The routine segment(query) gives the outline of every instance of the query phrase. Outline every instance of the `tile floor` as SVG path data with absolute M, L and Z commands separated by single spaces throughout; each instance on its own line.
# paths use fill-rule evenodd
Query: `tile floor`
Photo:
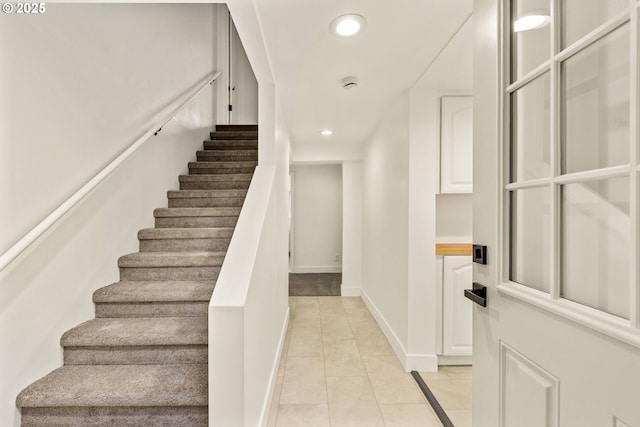
M 441 366 L 438 372 L 419 372 L 425 382 L 449 417 L 455 427 L 472 427 L 472 377 L 471 366 Z
M 291 318 L 282 356 L 268 425 L 277 427 L 292 426 L 332 426 L 441 427 L 440 423 L 410 374 L 405 372 L 381 330 L 360 298 L 338 297 L 290 297 Z M 451 394 L 452 419 L 464 420 L 467 415 L 464 409 L 452 409 L 465 406 L 467 402 L 460 404 L 456 403 L 456 393 L 445 386 L 444 381 L 462 374 L 460 381 L 470 382 L 465 373 L 442 370 L 438 377 L 430 378 L 430 374 L 424 375 L 430 387 L 432 382 L 438 381 L 443 396 Z

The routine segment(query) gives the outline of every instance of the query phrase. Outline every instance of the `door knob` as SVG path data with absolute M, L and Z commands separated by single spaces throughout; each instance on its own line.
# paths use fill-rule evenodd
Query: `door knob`
M 486 286 L 482 285 L 479 283 L 473 282 L 473 289 L 465 289 L 464 292 L 465 297 L 482 306 L 482 307 L 486 307 L 487 301 L 487 297 Z

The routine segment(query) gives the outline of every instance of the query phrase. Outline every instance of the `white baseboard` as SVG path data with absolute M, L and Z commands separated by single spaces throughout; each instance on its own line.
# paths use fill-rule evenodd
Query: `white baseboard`
M 266 396 L 265 402 L 263 407 L 259 425 L 262 427 L 266 427 L 269 420 L 270 410 L 272 406 L 272 402 L 274 391 L 277 381 L 277 376 L 279 368 L 279 365 L 284 347 L 285 340 L 290 316 L 290 309 L 288 306 L 284 320 L 280 338 L 278 345 L 278 350 L 272 369 L 270 377 L 270 384 L 268 392 L 268 396 Z
M 342 266 L 294 266 L 291 272 L 296 274 L 315 273 L 342 273 Z
M 472 365 L 472 356 L 444 356 L 440 355 L 438 358 L 438 365 Z
M 361 296 L 363 300 L 376 320 L 403 366 L 406 372 L 414 371 L 419 371 L 436 372 L 438 368 L 438 357 L 434 354 L 409 354 L 402 343 L 397 336 L 380 311 L 369 297 L 364 290 L 361 290 Z
M 346 297 L 360 297 L 363 290 L 359 287 L 345 286 L 343 283 L 341 286 L 341 296 Z

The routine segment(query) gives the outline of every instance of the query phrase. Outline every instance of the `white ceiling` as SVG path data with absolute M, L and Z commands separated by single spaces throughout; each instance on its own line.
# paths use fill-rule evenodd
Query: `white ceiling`
M 443 49 L 472 12 L 472 0 L 397 0 L 391 3 L 378 0 L 255 0 L 256 7 L 275 81 L 281 96 L 290 132 L 292 144 L 361 144 L 373 131 L 395 97 L 413 85 Z M 334 18 L 345 13 L 357 13 L 367 18 L 367 27 L 362 33 L 351 39 L 338 38 L 329 32 L 329 25 Z M 340 83 L 345 76 L 358 76 L 361 86 L 351 90 L 344 90 Z M 335 133 L 330 137 L 320 136 L 320 131 L 326 128 L 332 129 Z

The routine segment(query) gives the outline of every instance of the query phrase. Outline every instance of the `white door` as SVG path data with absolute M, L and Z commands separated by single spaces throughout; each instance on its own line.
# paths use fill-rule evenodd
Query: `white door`
M 474 264 L 473 281 L 487 286 L 487 307 L 473 306 L 473 423 L 474 427 L 613 426 L 640 426 L 640 376 L 639 193 L 640 169 L 638 165 L 638 0 L 475 0 L 474 107 L 474 243 L 488 246 L 487 265 Z M 533 13 L 552 15 L 549 23 L 540 17 L 540 28 L 514 33 L 514 20 Z
M 258 84 L 247 56 L 233 21 L 231 21 L 230 46 L 230 111 L 230 124 L 258 124 Z
M 464 297 L 464 290 L 471 287 L 472 279 L 472 265 L 471 256 L 454 255 L 456 256 L 444 256 L 443 267 L 443 356 L 470 356 L 472 352 L 472 302 Z
M 443 96 L 441 100 L 440 110 L 441 120 L 441 168 L 440 189 L 441 193 L 471 193 L 473 188 L 473 172 L 472 165 L 473 137 L 472 133 L 473 125 L 473 99 L 469 96 Z

